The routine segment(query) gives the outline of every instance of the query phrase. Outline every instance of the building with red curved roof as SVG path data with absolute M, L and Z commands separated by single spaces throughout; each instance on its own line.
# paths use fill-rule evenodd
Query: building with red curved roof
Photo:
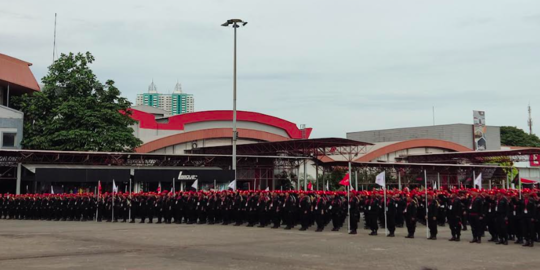
M 190 150 L 201 147 L 232 145 L 232 122 L 233 112 L 229 110 L 203 111 L 171 116 L 164 116 L 154 109 L 135 107 L 131 111 L 133 119 L 139 121 L 134 127 L 135 135 L 143 141 L 143 145 L 135 150 L 140 153 L 153 153 L 184 154 L 184 150 Z M 304 139 L 309 138 L 312 130 L 311 128 L 300 129 L 296 124 L 286 120 L 257 112 L 237 111 L 238 144 L 281 141 L 295 139 Z

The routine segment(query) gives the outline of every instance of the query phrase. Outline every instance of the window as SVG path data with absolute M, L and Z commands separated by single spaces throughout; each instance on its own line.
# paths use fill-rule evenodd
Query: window
M 12 133 L 4 132 L 6 133 L 2 133 L 2 147 L 15 147 L 15 139 L 16 133 Z

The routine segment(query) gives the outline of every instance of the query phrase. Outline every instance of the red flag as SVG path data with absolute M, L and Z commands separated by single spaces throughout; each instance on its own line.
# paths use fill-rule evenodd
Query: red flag
M 309 190 L 313 190 L 313 186 L 311 182 L 309 182 L 307 186 L 308 191 Z
M 349 174 L 347 173 L 343 179 L 339 182 L 340 185 L 349 186 L 350 184 L 349 178 Z
M 160 193 L 161 191 L 161 182 L 158 183 L 157 193 Z
M 101 194 L 102 192 L 102 190 L 101 181 L 98 181 L 98 194 Z

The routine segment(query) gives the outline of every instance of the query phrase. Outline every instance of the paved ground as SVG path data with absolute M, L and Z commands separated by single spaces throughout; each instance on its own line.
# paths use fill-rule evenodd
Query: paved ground
M 373 237 L 363 230 L 354 237 L 342 232 L 293 231 L 215 225 L 184 225 L 107 223 L 85 222 L 21 221 L 0 220 L 0 269 L 203 269 L 421 269 L 425 267 L 440 269 L 540 269 L 540 246 L 531 249 L 512 244 L 508 246 L 497 246 L 490 243 L 470 244 L 466 241 L 456 243 L 448 241 L 448 228 L 441 228 L 441 234 L 438 241 L 426 241 L 424 228 L 419 228 L 416 239 L 403 239 L 404 232 L 402 228 L 396 238 L 387 238 L 381 235 Z M 468 240 L 471 236 L 467 231 L 463 240 Z

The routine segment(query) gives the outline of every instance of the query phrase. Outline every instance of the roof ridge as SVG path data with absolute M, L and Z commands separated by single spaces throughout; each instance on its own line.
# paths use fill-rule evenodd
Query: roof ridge
M 0 53 L 0 57 L 1 57 L 7 60 L 17 62 L 21 62 L 28 65 L 28 66 L 32 66 L 33 64 L 29 62 L 13 57 L 5 54 Z

